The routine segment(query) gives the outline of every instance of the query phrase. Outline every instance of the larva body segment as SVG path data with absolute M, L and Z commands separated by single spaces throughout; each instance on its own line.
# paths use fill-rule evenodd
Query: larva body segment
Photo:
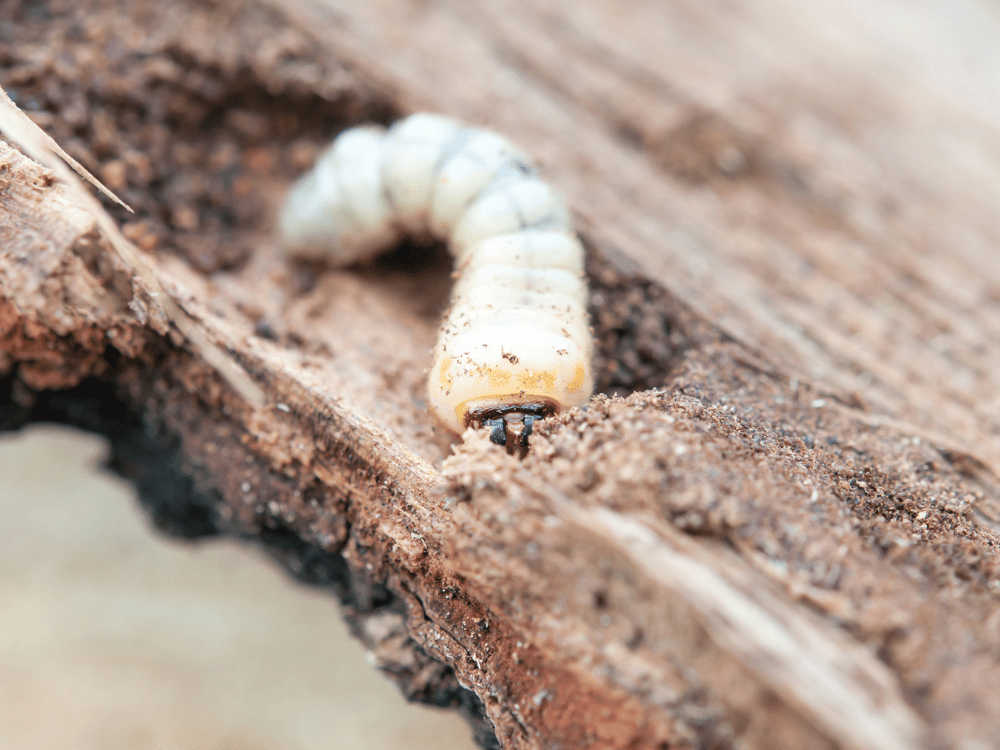
M 498 134 L 474 128 L 461 130 L 453 142 L 446 145 L 438 165 L 431 205 L 430 230 L 436 237 L 448 238 L 454 227 L 469 206 L 496 177 L 509 171 L 520 171 L 527 176 L 535 172 L 526 153 Z
M 530 229 L 552 229 L 570 233 L 570 221 L 568 209 L 562 196 L 553 188 L 537 179 L 522 179 L 480 196 L 463 214 L 453 231 L 450 242 L 456 255 L 464 250 L 492 237 L 526 231 Z
M 378 252 L 397 241 L 401 233 L 393 220 L 393 212 L 384 188 L 380 168 L 385 137 L 385 130 L 376 126 L 365 126 L 346 131 L 321 155 L 314 169 L 298 182 L 291 193 L 279 218 L 279 229 L 286 247 L 300 256 L 327 257 L 338 263 L 345 264 Z
M 432 200 L 438 176 L 438 166 L 448 146 L 463 129 L 458 121 L 439 115 L 420 112 L 397 123 L 391 130 L 391 135 L 384 144 L 382 171 L 386 192 L 395 210 L 396 221 L 408 231 L 415 234 L 426 233 L 429 229 Z
M 588 401 L 593 387 L 591 359 L 593 346 L 586 313 L 587 289 L 583 271 L 583 248 L 573 232 L 566 202 L 558 191 L 540 180 L 527 154 L 501 136 L 439 115 L 414 114 L 388 129 L 363 127 L 343 132 L 320 158 L 314 168 L 293 187 L 278 222 L 284 244 L 295 256 L 314 257 L 321 253 L 344 265 L 392 245 L 404 233 L 429 234 L 447 241 L 456 259 L 457 279 L 452 292 L 451 306 L 441 328 L 427 385 L 430 406 L 441 422 L 458 433 L 470 424 L 490 424 L 494 441 L 507 444 L 509 451 L 524 445 L 533 420 Z

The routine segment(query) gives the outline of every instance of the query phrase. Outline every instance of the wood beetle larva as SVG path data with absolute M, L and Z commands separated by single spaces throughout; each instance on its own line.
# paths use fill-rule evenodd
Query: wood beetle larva
M 513 451 L 525 448 L 533 421 L 587 401 L 592 393 L 592 340 L 586 312 L 587 289 L 583 271 L 584 251 L 572 228 L 564 196 L 540 179 L 527 153 L 500 135 L 438 115 L 423 113 L 404 118 L 389 129 L 365 125 L 343 132 L 293 188 L 278 220 L 282 239 L 289 252 L 300 257 L 327 257 L 343 265 L 387 249 L 404 234 L 428 234 L 446 241 L 455 258 L 457 274 L 450 307 L 440 331 L 428 382 L 429 403 L 440 421 L 458 434 L 469 425 L 489 425 L 492 439 Z

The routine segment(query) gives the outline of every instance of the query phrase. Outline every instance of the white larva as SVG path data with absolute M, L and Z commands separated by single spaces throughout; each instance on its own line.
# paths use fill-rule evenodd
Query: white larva
M 585 402 L 592 395 L 592 339 L 586 314 L 587 290 L 583 272 L 583 249 L 573 230 L 565 200 L 559 192 L 540 180 L 528 156 L 503 136 L 438 115 L 414 114 L 386 130 L 372 125 L 344 131 L 291 191 L 278 221 L 285 248 L 298 257 L 326 257 L 344 265 L 391 247 L 403 234 L 427 234 L 446 240 L 456 260 L 457 277 L 448 312 L 441 328 L 428 381 L 429 402 L 436 417 L 456 433 L 473 424 L 489 424 L 494 442 L 505 443 L 510 451 L 524 446 L 533 420 Z

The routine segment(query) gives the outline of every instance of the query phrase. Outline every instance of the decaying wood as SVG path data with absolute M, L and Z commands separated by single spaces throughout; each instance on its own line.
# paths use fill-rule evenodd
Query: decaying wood
M 889 2 L 806 10 L 774 0 L 750 10 L 689 3 L 415 3 L 387 0 L 341 6 L 320 0 L 147 4 L 51 3 L 45 18 L 17 16 L 0 83 L 78 159 L 136 207 L 138 218 L 119 217 L 166 291 L 267 393 L 264 407 L 243 401 L 172 327 L 154 290 L 108 250 L 86 208 L 49 173 L 10 147 L 0 145 L 0 363 L 10 393 L 3 423 L 56 417 L 113 433 L 120 469 L 138 480 L 153 468 L 125 460 L 138 443 L 162 452 L 184 490 L 147 492 L 146 505 L 157 524 L 174 534 L 235 534 L 268 545 L 298 577 L 332 587 L 376 663 L 413 699 L 463 707 L 478 724 L 481 742 L 509 747 L 979 748 L 1000 742 L 1000 613 L 997 542 L 997 411 L 1000 263 L 995 258 L 998 194 L 996 66 L 983 63 L 1000 39 L 994 18 L 949 27 Z M 602 391 L 587 408 L 548 421 L 521 462 L 473 432 L 456 442 L 428 419 L 422 384 L 450 273 L 440 251 L 419 248 L 349 270 L 292 267 L 279 253 L 270 223 L 283 190 L 333 131 L 368 117 L 385 120 L 420 107 L 487 123 L 527 146 L 570 197 L 588 246 Z
M 138 250 L 123 234 L 114 220 L 85 188 L 84 181 L 91 183 L 101 192 L 130 212 L 133 210 L 98 180 L 16 107 L 7 94 L 0 87 L 0 130 L 20 148 L 39 163 L 53 172 L 72 197 L 72 202 L 84 210 L 104 238 L 125 265 L 124 272 L 138 277 L 150 295 L 156 299 L 172 326 L 182 333 L 192 349 L 209 364 L 246 400 L 254 406 L 263 406 L 265 402 L 262 389 L 233 361 L 207 340 L 203 331 L 179 307 L 165 290 Z M 80 176 L 74 175 L 70 167 Z

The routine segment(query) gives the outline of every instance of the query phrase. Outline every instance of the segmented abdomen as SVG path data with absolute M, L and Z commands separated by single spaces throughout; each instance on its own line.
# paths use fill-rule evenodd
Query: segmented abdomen
M 572 228 L 563 195 L 540 180 L 528 156 L 504 137 L 439 115 L 415 114 L 386 130 L 372 125 L 344 131 L 293 189 L 279 219 L 283 242 L 298 256 L 327 256 L 339 263 L 349 263 L 388 248 L 404 234 L 429 234 L 446 241 L 455 258 L 457 275 L 450 307 L 441 328 L 428 381 L 430 408 L 443 423 L 458 433 L 471 423 L 516 409 L 542 415 L 584 403 L 592 395 L 592 341 L 586 313 L 587 290 L 583 272 L 583 249 Z

